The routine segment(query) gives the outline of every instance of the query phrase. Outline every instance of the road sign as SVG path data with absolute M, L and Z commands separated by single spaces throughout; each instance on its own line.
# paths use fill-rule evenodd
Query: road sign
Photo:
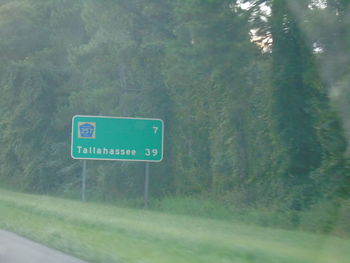
M 72 124 L 71 157 L 75 159 L 115 160 L 124 161 L 133 161 L 160 162 L 163 157 L 163 146 L 164 124 L 161 119 L 132 118 L 116 117 L 94 116 L 84 116 L 78 115 L 73 117 Z

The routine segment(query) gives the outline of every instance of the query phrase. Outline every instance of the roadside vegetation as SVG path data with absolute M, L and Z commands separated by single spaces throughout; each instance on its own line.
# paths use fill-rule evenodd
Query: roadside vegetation
M 269 262 L 300 263 L 327 263 L 332 262 L 347 263 L 350 256 L 350 240 L 328 235 L 317 234 L 256 226 L 230 219 L 210 219 L 191 215 L 177 215 L 161 212 L 122 208 L 110 205 L 86 203 L 44 196 L 21 194 L 8 191 L 0 190 L 0 227 L 15 232 L 39 242 L 94 263 L 133 262 L 171 263 L 228 262 L 253 263 Z
M 86 0 L 0 0 L 0 188 L 46 196 L 42 197 L 1 191 L 0 202 L 1 226 L 97 262 L 129 261 L 141 263 L 141 253 L 148 262 L 231 262 L 315 262 L 346 262 L 348 243 L 350 228 L 350 161 L 348 144 L 350 139 L 350 1 L 344 0 Z M 150 164 L 150 211 L 142 211 L 145 163 L 87 161 L 87 204 L 71 201 L 80 199 L 82 163 L 70 157 L 71 122 L 73 115 L 96 115 L 163 119 L 165 124 L 164 161 Z
M 224 203 L 218 202 L 208 198 L 198 197 L 188 197 L 184 198 L 178 197 L 170 197 L 159 200 L 154 200 L 151 204 L 151 209 L 155 211 L 160 211 L 172 214 L 186 215 L 199 217 L 237 222 L 242 222 L 253 225 L 290 230 L 299 230 L 317 233 L 328 234 L 346 238 L 350 238 L 350 202 L 346 200 L 340 201 L 327 201 L 316 204 L 306 211 L 299 211 L 283 209 L 279 210 L 255 207 L 248 208 L 231 206 Z

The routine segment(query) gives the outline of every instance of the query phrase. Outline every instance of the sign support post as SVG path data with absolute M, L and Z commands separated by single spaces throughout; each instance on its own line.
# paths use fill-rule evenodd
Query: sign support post
M 145 176 L 144 199 L 144 208 L 146 209 L 148 208 L 149 198 L 149 166 L 150 166 L 148 162 L 146 162 L 145 165 Z
M 85 191 L 86 193 L 86 160 L 83 160 L 82 176 L 82 190 L 81 194 L 82 202 L 85 202 L 86 200 Z

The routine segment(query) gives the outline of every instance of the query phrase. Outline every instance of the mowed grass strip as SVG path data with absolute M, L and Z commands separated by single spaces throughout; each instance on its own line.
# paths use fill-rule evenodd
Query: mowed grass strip
M 350 240 L 329 236 L 300 232 L 258 227 L 241 223 L 207 219 L 185 216 L 179 216 L 143 210 L 120 208 L 106 205 L 85 203 L 57 198 L 16 193 L 0 189 L 0 227 L 20 234 L 49 246 L 79 257 L 93 263 L 107 262 L 164 263 L 226 262 L 245 263 L 337 263 L 348 263 L 350 256 Z

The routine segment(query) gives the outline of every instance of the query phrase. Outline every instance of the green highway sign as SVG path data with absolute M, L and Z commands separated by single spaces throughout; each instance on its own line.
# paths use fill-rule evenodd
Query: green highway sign
M 164 124 L 161 119 L 133 118 L 97 116 L 84 116 L 78 115 L 73 117 L 72 124 L 71 157 L 75 159 L 115 160 L 124 161 L 133 161 L 160 162 L 163 157 L 163 146 Z

